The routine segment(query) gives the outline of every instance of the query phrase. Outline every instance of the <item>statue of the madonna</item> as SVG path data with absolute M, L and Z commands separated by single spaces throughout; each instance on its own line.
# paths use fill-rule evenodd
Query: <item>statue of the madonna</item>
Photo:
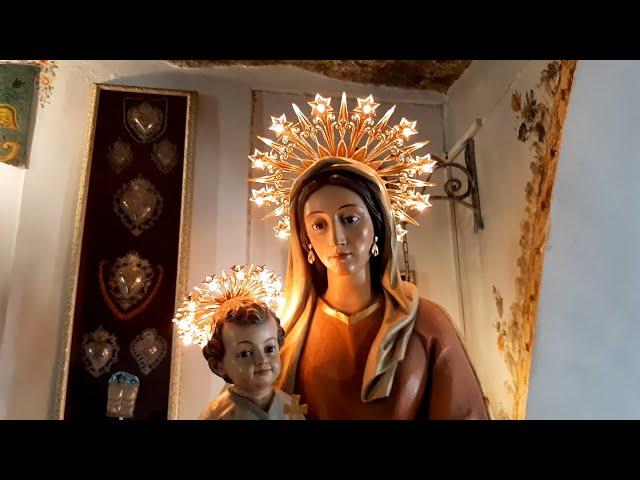
M 308 406 L 308 419 L 488 419 L 480 384 L 449 315 L 442 307 L 418 295 L 415 285 L 401 280 L 396 255 L 399 231 L 396 221 L 412 221 L 406 210 L 428 207 L 428 196 L 418 193 L 418 188 L 430 185 L 416 178 L 421 172 L 429 172 L 434 165 L 429 156 L 411 155 L 427 143 L 404 144 L 415 132 L 415 123 L 404 119 L 394 127 L 387 125 L 393 108 L 376 123 L 373 97 L 358 99 L 358 106 L 349 115 L 345 94 L 338 113 L 330 105 L 330 99 L 316 95 L 310 120 L 294 105 L 299 122 L 294 125 L 283 116 L 273 118 L 277 141 L 262 139 L 272 148 L 268 154 L 257 151 L 250 157 L 255 167 L 266 169 L 272 174 L 255 180 L 267 186 L 254 192 L 252 200 L 260 205 L 277 205 L 274 215 L 284 216 L 276 230 L 289 232 L 290 246 L 281 317 L 286 331 L 279 388 L 290 394 L 298 394 Z

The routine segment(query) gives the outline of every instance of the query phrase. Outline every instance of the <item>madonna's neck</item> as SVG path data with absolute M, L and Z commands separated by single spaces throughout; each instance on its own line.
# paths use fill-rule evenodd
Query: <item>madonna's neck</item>
M 327 271 L 328 286 L 323 296 L 326 301 L 335 308 L 347 314 L 357 313 L 370 305 L 373 299 L 373 293 L 369 268 L 365 268 L 351 275 L 339 275 L 331 271 Z

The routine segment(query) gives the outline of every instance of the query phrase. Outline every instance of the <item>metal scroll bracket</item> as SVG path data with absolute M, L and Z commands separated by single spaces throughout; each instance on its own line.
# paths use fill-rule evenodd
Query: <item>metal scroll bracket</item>
M 473 138 L 482 125 L 482 121 L 478 118 L 442 159 L 431 154 L 431 158 L 437 162 L 427 180 L 428 182 L 433 174 L 440 169 L 446 169 L 447 179 L 442 186 L 444 191 L 444 195 L 430 195 L 429 200 L 449 200 L 472 210 L 474 215 L 474 232 L 476 233 L 484 228 L 480 203 L 480 198 L 475 157 L 475 147 Z M 464 165 L 454 161 L 464 151 Z M 454 176 L 454 170 L 460 175 Z

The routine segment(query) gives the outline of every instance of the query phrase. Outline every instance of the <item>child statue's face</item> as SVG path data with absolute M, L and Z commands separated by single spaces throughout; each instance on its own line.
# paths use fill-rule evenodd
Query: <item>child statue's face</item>
M 251 391 L 261 390 L 272 385 L 276 380 L 280 372 L 280 354 L 278 342 L 278 329 L 275 319 L 270 319 L 259 324 L 243 325 L 228 322 L 224 325 L 222 334 L 225 350 L 224 356 L 219 374 L 228 375 L 236 387 Z

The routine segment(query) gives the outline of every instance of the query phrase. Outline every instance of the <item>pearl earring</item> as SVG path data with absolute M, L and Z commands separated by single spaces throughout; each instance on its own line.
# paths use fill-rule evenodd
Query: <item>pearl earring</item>
M 373 245 L 371 249 L 371 254 L 375 257 L 377 257 L 379 254 L 379 248 L 377 244 L 378 238 L 379 237 L 375 236 Z

